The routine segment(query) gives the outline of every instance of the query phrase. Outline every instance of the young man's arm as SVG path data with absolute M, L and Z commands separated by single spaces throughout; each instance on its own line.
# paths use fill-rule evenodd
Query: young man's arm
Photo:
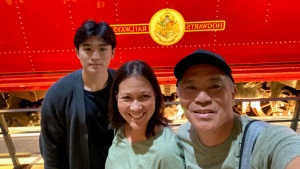
M 61 104 L 61 98 L 59 98 L 54 94 L 58 91 L 54 91 L 50 88 L 47 93 L 45 97 L 42 105 L 41 114 L 41 126 L 40 145 L 40 149 L 42 156 L 44 160 L 44 165 L 45 169 L 56 168 L 54 169 L 63 168 L 68 168 L 68 158 L 66 154 L 66 136 L 65 127 L 63 126 L 64 122 L 63 123 L 64 118 L 62 118 L 64 113 L 62 108 L 60 108 Z

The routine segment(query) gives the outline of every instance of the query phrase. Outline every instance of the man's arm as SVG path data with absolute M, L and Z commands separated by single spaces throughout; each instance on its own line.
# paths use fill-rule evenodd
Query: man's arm
M 292 167 L 299 164 L 300 157 L 300 135 L 296 133 L 291 129 L 285 126 L 275 125 L 268 125 L 260 134 L 257 139 L 253 153 L 251 159 L 252 163 L 256 164 L 256 168 L 287 168 Z M 298 165 L 298 169 L 300 165 Z
M 63 108 L 61 108 L 61 102 L 57 102 L 57 100 L 61 100 L 53 92 L 53 90 L 49 90 L 45 97 L 42 105 L 41 114 L 41 126 L 40 145 L 40 149 L 42 156 L 44 159 L 44 168 L 68 168 L 68 158 L 66 154 L 66 136 L 64 124 L 64 120 L 63 116 L 64 112 L 62 112 Z
M 286 169 L 299 169 L 300 167 L 300 156 L 299 156 L 295 158 L 287 165 Z

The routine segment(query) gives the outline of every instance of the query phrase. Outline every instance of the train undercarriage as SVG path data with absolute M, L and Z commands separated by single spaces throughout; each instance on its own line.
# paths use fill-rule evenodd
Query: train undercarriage
M 300 80 L 293 80 L 289 81 L 279 81 L 257 82 L 236 83 L 237 89 L 236 99 L 278 98 L 293 97 L 300 96 Z M 243 115 L 266 117 L 267 116 L 292 116 L 295 110 L 296 100 L 290 100 L 286 101 L 270 101 L 238 102 L 232 107 L 236 113 Z M 13 109 L 36 108 L 40 108 L 44 97 L 46 93 L 46 89 L 41 91 L 32 91 L 10 92 L 2 92 L 0 99 L 0 109 Z M 171 120 L 178 120 L 185 119 L 184 113 L 179 104 L 178 105 L 179 99 L 177 94 L 175 85 L 160 85 L 164 97 L 164 101 L 167 103 L 165 107 L 165 115 Z M 40 125 L 41 112 L 39 110 L 35 112 L 23 112 L 9 113 L 5 114 L 8 126 L 36 126 Z

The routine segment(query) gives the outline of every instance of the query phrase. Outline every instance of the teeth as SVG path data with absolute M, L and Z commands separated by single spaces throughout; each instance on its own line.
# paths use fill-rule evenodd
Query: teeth
M 133 116 L 135 115 L 129 114 L 134 118 L 140 118 L 144 113 L 141 114 L 137 116 Z

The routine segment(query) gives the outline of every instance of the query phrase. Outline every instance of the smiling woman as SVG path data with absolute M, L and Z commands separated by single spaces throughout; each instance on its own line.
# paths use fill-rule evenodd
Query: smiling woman
M 170 168 L 179 169 L 184 168 L 183 156 L 182 151 L 177 144 L 177 138 L 175 134 L 168 125 L 169 120 L 166 119 L 163 115 L 163 99 L 159 84 L 154 73 L 148 64 L 142 61 L 131 61 L 122 65 L 116 74 L 113 83 L 110 94 L 110 108 L 109 112 L 110 128 L 115 129 L 116 133 L 112 145 L 109 150 L 109 154 L 107 159 L 105 168 L 112 169 L 120 168 L 124 169 L 141 168 L 147 168 L 151 169 L 160 168 Z

